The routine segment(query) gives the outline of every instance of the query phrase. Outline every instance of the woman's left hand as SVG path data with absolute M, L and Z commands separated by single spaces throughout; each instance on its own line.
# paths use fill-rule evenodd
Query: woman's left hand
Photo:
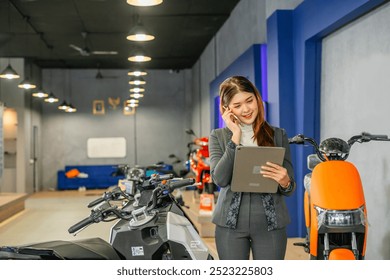
M 264 177 L 269 178 L 274 180 L 279 183 L 278 184 L 284 188 L 288 187 L 290 183 L 290 178 L 288 174 L 287 169 L 282 166 L 279 165 L 271 162 L 267 162 L 266 165 L 261 166 L 261 170 L 260 172 Z

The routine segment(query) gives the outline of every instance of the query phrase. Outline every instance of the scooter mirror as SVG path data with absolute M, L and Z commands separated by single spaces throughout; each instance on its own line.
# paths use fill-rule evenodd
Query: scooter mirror
M 315 167 L 317 165 L 322 162 L 318 157 L 316 154 L 310 154 L 307 158 L 307 167 L 309 170 L 313 170 Z

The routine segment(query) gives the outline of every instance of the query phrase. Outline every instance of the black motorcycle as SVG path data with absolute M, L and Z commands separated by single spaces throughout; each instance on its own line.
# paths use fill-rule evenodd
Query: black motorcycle
M 202 240 L 194 226 L 172 194 L 175 189 L 190 186 L 196 183 L 194 179 L 173 178 L 173 174 L 154 174 L 149 177 L 145 177 L 142 168 L 126 169 L 129 175 L 127 181 L 133 183 L 124 189 L 117 186 L 106 192 L 100 197 L 90 203 L 88 207 L 92 208 L 90 216 L 77 223 L 69 228 L 69 233 L 75 234 L 93 223 L 119 221 L 112 226 L 108 243 L 100 238 L 92 238 L 75 241 L 65 241 L 59 240 L 16 246 L 0 246 L 0 259 L 71 260 L 96 260 L 100 259 L 113 260 L 208 260 L 213 259 L 208 248 Z

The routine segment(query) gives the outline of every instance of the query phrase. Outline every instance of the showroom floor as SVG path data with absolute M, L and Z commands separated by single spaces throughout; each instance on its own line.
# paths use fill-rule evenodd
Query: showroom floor
M 0 223 L 0 246 L 7 245 L 18 245 L 51 240 L 73 240 L 94 237 L 99 237 L 105 240 L 108 240 L 110 228 L 116 222 L 94 224 L 74 236 L 68 233 L 68 227 L 89 216 L 90 210 L 85 206 L 90 202 L 100 196 L 105 190 L 89 190 L 85 191 L 53 191 L 36 193 L 30 196 L 26 201 L 25 210 Z M 288 240 L 288 245 L 285 259 L 290 260 L 306 260 L 308 257 L 301 247 L 294 247 L 292 243 L 303 240 L 299 238 L 292 238 Z M 195 199 L 188 199 L 192 194 L 184 193 L 186 203 L 189 207 L 188 211 L 192 211 L 192 213 L 197 213 L 198 206 Z M 215 247 L 214 238 L 210 237 L 204 237 L 203 239 L 209 248 L 212 255 L 217 259 L 217 255 Z

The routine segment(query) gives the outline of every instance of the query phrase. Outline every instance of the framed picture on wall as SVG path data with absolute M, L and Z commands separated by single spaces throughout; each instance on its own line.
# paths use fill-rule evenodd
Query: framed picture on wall
M 94 100 L 93 103 L 93 114 L 96 115 L 101 115 L 105 114 L 105 111 L 104 100 Z
M 129 105 L 125 100 L 123 103 L 123 114 L 126 115 L 134 115 L 135 113 L 135 106 L 129 106 Z

